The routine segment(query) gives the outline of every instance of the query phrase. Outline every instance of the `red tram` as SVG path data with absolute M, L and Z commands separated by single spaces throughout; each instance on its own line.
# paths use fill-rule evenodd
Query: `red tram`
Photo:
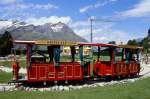
M 27 77 L 26 81 L 29 82 L 44 82 L 53 81 L 57 81 L 77 80 L 81 80 L 85 77 L 91 78 L 90 77 L 90 64 L 88 63 L 85 65 L 81 63 L 82 59 L 81 57 L 81 61 L 76 61 L 75 58 L 76 49 L 75 47 L 79 46 L 79 54 L 80 53 L 82 54 L 78 55 L 82 57 L 82 55 L 83 49 L 80 47 L 77 42 L 62 41 L 48 40 L 40 40 L 38 41 L 15 41 L 16 44 L 26 44 L 27 48 L 26 52 L 27 60 Z M 61 55 L 60 57 L 61 50 L 60 50 L 62 46 L 69 46 L 71 50 L 71 59 L 70 61 L 60 62 Z M 49 59 L 47 61 L 45 55 L 39 52 L 33 52 L 33 49 L 34 45 L 39 45 L 44 47 L 44 45 L 47 46 L 47 50 L 49 55 Z M 39 54 L 37 58 L 36 54 Z M 20 79 L 15 79 L 18 80 Z M 85 66 L 82 66 L 83 65 Z
M 118 46 L 110 44 L 92 43 L 84 43 L 67 41 L 49 40 L 26 41 L 23 41 L 17 40 L 13 42 L 16 44 L 25 44 L 26 46 L 26 54 L 27 74 L 25 78 L 23 80 L 29 83 L 40 82 L 62 81 L 70 81 L 77 80 L 79 81 L 85 79 L 85 78 L 90 79 L 91 75 L 93 75 L 99 77 L 99 78 L 104 77 L 121 77 L 134 76 L 138 75 L 140 71 L 139 54 L 138 54 L 141 48 L 141 47 L 122 45 Z M 71 60 L 68 59 L 62 55 L 61 56 L 62 51 L 61 48 L 65 46 L 67 46 L 70 50 L 69 58 L 71 56 Z M 13 68 L 13 72 L 14 71 L 18 72 L 13 76 L 16 78 L 13 80 L 18 82 L 22 80 L 23 79 L 19 79 L 18 68 Z M 87 47 L 86 46 L 90 48 L 89 52 L 91 53 L 89 58 L 84 54 L 84 47 Z M 40 46 L 41 49 L 45 49 L 47 52 L 47 54 L 40 53 L 42 52 L 34 49 L 38 46 L 36 45 Z M 102 56 L 106 56 L 104 57 L 102 59 Z
M 110 44 L 100 44 L 82 43 L 79 45 L 86 46 L 92 46 L 97 47 L 97 51 L 96 55 L 97 57 L 93 62 L 93 72 L 94 76 L 102 77 L 103 78 L 107 78 L 105 77 L 111 78 L 120 77 L 120 78 L 132 76 L 133 77 L 138 75 L 140 71 L 140 66 L 139 57 L 140 49 L 142 49 L 142 47 L 133 46 L 127 45 L 120 45 L 118 46 Z M 102 56 L 108 56 L 106 60 L 106 57 L 102 58 Z

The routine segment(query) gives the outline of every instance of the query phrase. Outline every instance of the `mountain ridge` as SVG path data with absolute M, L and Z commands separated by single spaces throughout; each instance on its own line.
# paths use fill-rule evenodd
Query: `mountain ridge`
M 13 39 L 22 40 L 34 40 L 45 39 L 62 40 L 76 41 L 83 42 L 87 42 L 86 40 L 75 33 L 74 32 L 69 26 L 63 23 L 59 22 L 55 24 L 50 23 L 46 23 L 42 25 L 38 25 L 28 24 L 24 22 L 20 22 L 16 21 L 17 22 L 12 23 L 12 25 L 6 26 L 5 27 L 0 29 L 0 34 L 2 34 L 6 31 L 10 32 L 11 36 L 12 34 Z

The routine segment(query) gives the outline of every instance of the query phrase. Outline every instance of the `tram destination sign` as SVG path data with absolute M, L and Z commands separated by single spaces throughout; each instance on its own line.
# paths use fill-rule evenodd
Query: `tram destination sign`
M 59 40 L 37 40 L 35 43 L 35 44 L 40 45 L 60 45 L 69 46 L 73 46 L 78 45 L 78 42 L 69 41 Z

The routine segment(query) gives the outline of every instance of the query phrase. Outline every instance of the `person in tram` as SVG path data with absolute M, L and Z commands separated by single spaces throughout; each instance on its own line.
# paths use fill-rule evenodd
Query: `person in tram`
M 60 46 L 58 45 L 54 45 L 52 46 L 48 46 L 48 52 L 50 60 L 49 62 L 54 62 L 54 65 L 57 67 L 59 67 L 60 63 L 59 65 L 60 61 L 60 52 L 61 54 Z
M 60 56 L 61 50 L 59 45 L 55 45 L 53 50 L 54 58 L 54 63 L 55 67 L 59 67 L 60 65 Z

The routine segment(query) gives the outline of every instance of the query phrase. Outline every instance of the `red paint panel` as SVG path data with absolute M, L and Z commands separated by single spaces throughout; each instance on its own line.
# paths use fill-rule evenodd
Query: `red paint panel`
M 139 68 L 140 68 L 139 64 L 134 63 L 130 63 L 129 68 L 129 73 L 132 74 L 138 74 L 139 72 Z
M 94 68 L 93 69 L 96 74 L 96 75 L 103 76 L 103 77 L 108 75 L 112 75 L 113 68 L 113 64 L 112 66 L 111 62 L 97 62 L 94 64 Z
M 70 79 L 73 78 L 73 66 L 71 65 L 69 65 L 65 67 L 66 71 L 65 72 L 66 79 Z
M 38 74 L 37 70 L 38 70 L 37 66 L 33 65 L 33 66 L 28 68 L 28 79 L 31 80 L 37 80 L 38 78 Z
M 47 68 L 48 68 L 47 71 L 47 79 L 51 80 L 49 79 L 55 79 L 56 75 L 54 66 L 51 64 L 49 64 Z
M 77 78 L 79 77 L 80 79 L 81 75 L 81 67 L 76 65 L 74 65 L 74 77 Z
M 28 79 L 29 77 L 28 81 L 30 82 L 41 81 L 51 81 L 66 80 L 79 80 L 83 78 L 82 71 L 81 73 L 82 69 L 79 63 L 75 62 L 74 63 L 70 62 L 62 62 L 64 63 L 60 63 L 60 67 L 55 67 L 52 63 L 50 64 L 46 63 L 48 64 L 45 63 L 41 64 L 43 63 L 32 64 L 31 69 L 28 69 Z
M 46 70 L 47 72 L 46 68 L 47 70 L 47 66 L 40 66 L 38 67 L 39 71 L 38 75 L 39 74 L 38 76 L 40 81 L 41 80 L 46 80 L 47 79 L 47 75 Z
M 61 79 L 65 79 L 65 73 L 64 68 L 64 64 L 62 64 L 59 68 L 55 68 L 56 74 L 56 79 L 61 80 Z

